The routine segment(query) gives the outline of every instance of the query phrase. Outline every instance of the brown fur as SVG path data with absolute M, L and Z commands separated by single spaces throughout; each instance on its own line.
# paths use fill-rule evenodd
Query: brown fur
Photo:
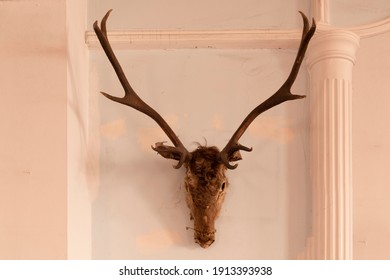
M 205 147 L 201 146 L 191 153 L 191 159 L 186 165 L 185 185 L 187 193 L 186 201 L 191 213 L 191 217 L 194 221 L 194 238 L 197 243 L 204 248 L 208 247 L 215 241 L 215 220 L 218 216 L 228 185 L 227 179 L 225 173 L 226 167 L 219 160 L 219 150 L 215 147 Z

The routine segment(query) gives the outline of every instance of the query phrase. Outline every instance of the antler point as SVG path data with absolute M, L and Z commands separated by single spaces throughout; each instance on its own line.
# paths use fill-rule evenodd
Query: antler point
M 293 95 L 294 97 L 294 99 L 301 99 L 306 98 L 306 95 Z
M 102 91 L 100 91 L 101 94 L 108 98 L 110 97 L 110 95 Z

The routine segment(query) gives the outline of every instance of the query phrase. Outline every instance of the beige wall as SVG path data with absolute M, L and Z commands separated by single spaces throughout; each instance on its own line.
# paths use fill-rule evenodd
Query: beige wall
M 85 1 L 66 1 L 32 0 L 28 1 L 0 1 L 0 114 L 0 259 L 123 258 L 293 258 L 301 251 L 310 232 L 308 197 L 310 193 L 307 177 L 306 101 L 283 105 L 260 118 L 241 142 L 254 147 L 254 152 L 245 155 L 237 170 L 229 173 L 231 187 L 218 223 L 217 241 L 208 251 L 198 249 L 193 242 L 191 232 L 184 229 L 189 223 L 182 187 L 183 174 L 150 150 L 150 144 L 166 138 L 152 122 L 138 113 L 109 102 L 96 94 L 101 89 L 118 95 L 123 92 L 100 50 L 91 52 L 90 66 L 83 40 L 84 28 L 91 29 L 91 23 L 102 16 L 108 8 L 115 8 L 110 25 L 114 28 L 297 28 L 301 19 L 290 10 L 309 11 L 310 1 L 241 1 L 238 6 L 232 1 L 211 5 L 209 1 L 190 2 L 192 6 L 183 6 L 182 1 L 171 0 L 167 6 L 176 8 L 164 10 L 158 5 L 145 5 L 146 1 L 89 1 L 87 20 Z M 256 50 L 248 51 L 226 50 L 154 51 L 118 52 L 121 59 L 138 92 L 161 111 L 189 147 L 196 141 L 222 146 L 240 120 L 256 101 L 263 99 L 279 85 L 295 54 L 293 50 Z M 389 54 L 390 32 L 377 37 L 362 40 L 354 73 L 353 122 L 354 258 L 361 259 L 390 259 L 390 223 L 389 214 L 390 120 L 388 115 L 390 59 Z M 332 23 L 338 26 L 358 25 L 380 20 L 390 15 L 389 0 L 359 1 L 342 0 L 331 3 Z M 297 93 L 305 92 L 305 74 L 303 70 L 294 89 Z
M 253 125 L 240 141 L 254 148 L 253 153 L 243 153 L 244 159 L 236 170 L 228 172 L 230 188 L 217 225 L 217 240 L 209 249 L 204 250 L 194 243 L 192 231 L 185 229 L 193 226 L 184 199 L 183 179 L 184 171 L 171 168 L 174 163 L 158 156 L 149 147 L 156 142 L 167 140 L 160 128 L 148 118 L 138 112 L 111 102 L 91 91 L 99 99 L 101 134 L 100 168 L 100 182 L 98 196 L 92 207 L 94 258 L 144 258 L 199 259 L 205 258 L 228 259 L 237 258 L 250 259 L 263 258 L 282 259 L 290 257 L 290 239 L 295 242 L 295 250 L 299 250 L 304 245 L 306 228 L 305 181 L 305 139 L 304 120 L 305 100 L 281 106 L 269 112 Z M 281 85 L 294 58 L 295 51 L 261 50 L 191 50 L 159 51 L 127 51 L 119 52 L 120 59 L 135 89 L 166 118 L 189 150 L 196 149 L 195 141 L 202 144 L 215 145 L 222 148 L 243 119 L 259 100 L 264 100 Z M 95 88 L 118 95 L 123 91 L 101 50 L 91 52 L 91 68 L 101 74 L 90 82 Z M 304 92 L 305 76 L 303 71 L 294 87 L 297 92 Z M 293 218 L 294 224 L 289 222 L 289 217 Z
M 113 9 L 116 15 L 110 20 L 112 28 L 117 29 L 231 29 L 236 29 L 240 28 L 251 29 L 255 29 L 260 27 L 269 28 L 294 28 L 301 23 L 300 17 L 294 14 L 299 10 L 309 14 L 310 10 L 310 0 L 268 1 L 270 0 L 200 0 L 196 1 L 184 0 L 166 0 L 162 1 L 156 0 L 151 1 L 131 0 L 102 0 L 98 1 L 92 0 L 88 0 L 89 5 L 88 10 L 88 25 L 91 26 L 96 19 L 101 18 L 109 9 Z
M 0 259 L 63 259 L 67 257 L 67 140 L 66 121 L 67 109 L 65 7 L 65 1 L 0 1 L 0 94 L 1 98 L 0 109 Z
M 378 37 L 362 40 L 358 55 L 358 59 L 354 74 L 353 123 L 353 161 L 354 211 L 354 258 L 359 259 L 390 259 L 390 164 L 390 116 L 389 112 L 390 96 L 390 31 Z
M 150 149 L 150 145 L 167 139 L 158 127 L 148 118 L 126 107 L 112 103 L 97 94 L 99 89 L 119 96 L 123 91 L 103 52 L 99 49 L 91 52 L 91 96 L 95 96 L 99 103 L 101 134 L 99 190 L 92 209 L 92 242 L 94 258 L 169 259 L 291 259 L 304 247 L 308 226 L 308 210 L 306 175 L 306 161 L 305 100 L 281 106 L 269 112 L 257 121 L 240 141 L 253 147 L 254 151 L 245 155 L 237 170 L 229 171 L 230 188 L 217 225 L 217 240 L 209 249 L 204 250 L 194 243 L 192 231 L 185 228 L 193 226 L 184 200 L 183 179 L 183 170 L 173 170 L 173 163 L 163 159 Z M 136 91 L 166 118 L 189 150 L 195 149 L 195 141 L 222 148 L 243 119 L 256 104 L 264 100 L 280 87 L 287 75 L 295 56 L 296 50 L 146 50 L 142 51 L 118 51 L 118 56 Z M 183 1 L 173 0 L 163 4 L 172 8 L 163 11 L 162 2 L 156 0 L 153 6 L 140 1 L 103 1 L 98 5 L 93 1 L 89 2 L 89 22 L 100 19 L 110 7 L 114 9 L 109 22 L 109 29 L 130 28 L 228 28 L 241 29 L 259 26 L 270 26 L 278 28 L 295 28 L 302 26 L 298 10 L 308 11 L 307 1 L 275 2 L 244 0 L 237 7 L 236 2 L 216 1 L 198 1 L 184 7 Z M 298 93 L 305 93 L 306 77 L 304 67 L 293 89 Z
M 67 148 L 68 146 L 67 160 L 68 197 L 67 212 L 68 259 L 91 259 L 91 201 L 96 183 L 99 177 L 96 170 L 96 162 L 93 150 L 98 140 L 91 135 L 91 127 L 89 121 L 97 118 L 90 113 L 90 100 L 88 92 L 89 88 L 89 76 L 88 49 L 85 43 L 85 37 L 87 10 L 87 2 L 84 0 L 68 0 L 66 8 L 67 16 L 67 47 L 68 51 L 67 68 L 67 91 L 68 95 L 67 106 Z

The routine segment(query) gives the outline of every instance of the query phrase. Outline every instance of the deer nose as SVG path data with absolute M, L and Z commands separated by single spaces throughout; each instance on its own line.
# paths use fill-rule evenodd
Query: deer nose
M 208 248 L 215 240 L 215 234 L 213 233 L 200 233 L 195 236 L 195 242 L 199 244 L 202 248 Z

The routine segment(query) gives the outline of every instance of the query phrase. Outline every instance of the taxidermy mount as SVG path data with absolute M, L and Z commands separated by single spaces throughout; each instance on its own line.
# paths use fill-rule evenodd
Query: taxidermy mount
M 125 96 L 120 98 L 101 92 L 105 97 L 111 100 L 131 107 L 143 113 L 153 119 L 161 128 L 174 146 L 167 145 L 163 142 L 158 142 L 151 148 L 164 158 L 177 160 L 177 169 L 183 166 L 186 170 L 184 182 L 186 193 L 186 201 L 190 211 L 190 216 L 194 223 L 194 239 L 202 248 L 208 248 L 215 240 L 215 221 L 220 211 L 228 186 L 226 174 L 226 169 L 235 169 L 238 164 L 230 164 L 242 159 L 240 151 L 249 152 L 253 149 L 242 145 L 238 142 L 251 123 L 263 112 L 286 101 L 304 98 L 306 96 L 291 94 L 291 88 L 297 76 L 307 48 L 310 41 L 315 32 L 316 26 L 314 18 L 311 27 L 306 16 L 300 11 L 303 21 L 303 30 L 300 44 L 294 64 L 290 73 L 284 84 L 271 96 L 252 110 L 243 121 L 222 150 L 212 146 L 199 146 L 196 150 L 189 152 L 168 124 L 160 114 L 142 100 L 133 89 L 127 79 L 118 60 L 115 55 L 108 39 L 106 27 L 107 20 L 112 10 L 109 10 L 103 18 L 100 28 L 97 21 L 92 26 L 106 54 L 114 69 L 125 92 Z

